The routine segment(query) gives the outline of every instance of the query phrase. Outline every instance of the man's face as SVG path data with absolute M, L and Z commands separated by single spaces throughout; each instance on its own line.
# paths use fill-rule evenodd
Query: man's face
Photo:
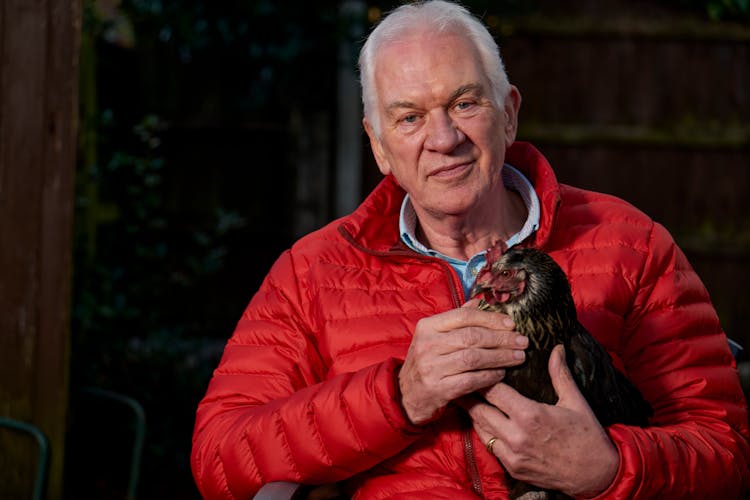
M 419 217 L 426 215 L 439 218 L 465 215 L 489 196 L 496 194 L 506 149 L 514 141 L 520 96 L 514 86 L 501 109 L 491 102 L 490 84 L 482 69 L 476 51 L 464 37 L 449 34 L 437 35 L 418 32 L 411 36 L 384 46 L 377 56 L 375 81 L 381 125 L 380 137 L 376 136 L 368 121 L 364 122 L 378 166 L 384 175 L 391 174 L 409 194 Z

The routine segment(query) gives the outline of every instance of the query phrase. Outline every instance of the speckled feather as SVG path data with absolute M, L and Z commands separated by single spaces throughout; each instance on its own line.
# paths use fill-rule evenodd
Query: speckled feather
M 504 381 L 528 398 L 553 405 L 558 399 L 549 377 L 548 360 L 553 347 L 561 342 L 564 346 L 568 365 L 579 388 L 603 426 L 619 423 L 641 426 L 646 426 L 653 411 L 637 389 L 612 363 L 610 356 L 579 322 L 567 277 L 554 260 L 544 252 L 529 248 L 512 249 L 503 254 L 501 248 L 493 247 L 487 253 L 487 264 L 477 277 L 471 296 L 481 297 L 479 308 L 507 314 L 515 321 L 517 331 L 529 337 L 526 361 L 520 366 L 507 369 Z M 519 498 L 536 489 L 518 481 L 511 493 L 511 498 Z M 549 498 L 555 498 L 556 492 L 546 492 Z

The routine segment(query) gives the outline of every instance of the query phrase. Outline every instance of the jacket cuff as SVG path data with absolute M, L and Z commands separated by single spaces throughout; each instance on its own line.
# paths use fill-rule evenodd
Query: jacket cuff
M 634 471 L 642 469 L 642 465 L 636 465 L 639 454 L 636 447 L 631 443 L 632 439 L 632 434 L 625 425 L 620 424 L 616 424 L 604 429 L 615 446 L 619 456 L 619 463 L 617 472 L 613 480 L 607 488 L 599 494 L 593 497 L 575 497 L 582 500 L 599 500 L 611 498 L 630 498 L 632 495 L 628 492 L 631 492 L 637 479 Z
M 386 419 L 393 429 L 408 437 L 413 437 L 424 432 L 427 426 L 416 425 L 411 422 L 406 413 L 401 402 L 401 394 L 399 380 L 399 373 L 404 361 L 390 358 L 380 366 L 384 376 L 390 380 L 388 384 L 378 385 L 386 390 L 375 392 Z

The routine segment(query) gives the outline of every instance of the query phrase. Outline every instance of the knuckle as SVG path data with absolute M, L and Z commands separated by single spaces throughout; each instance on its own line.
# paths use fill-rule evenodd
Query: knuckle
M 472 373 L 468 373 L 458 379 L 453 387 L 453 391 L 452 398 L 459 397 L 477 390 L 491 383 L 487 381 L 487 376 L 480 371 Z
M 489 370 L 483 370 L 483 387 L 488 387 L 498 383 L 502 381 L 506 373 L 504 369 L 493 369 Z
M 482 370 L 482 374 L 484 375 L 484 378 L 487 383 L 494 384 L 500 382 L 505 377 L 506 371 L 504 368 L 492 368 L 490 369 Z
M 513 365 L 518 365 L 523 364 L 526 360 L 527 354 L 525 350 L 519 349 L 517 347 L 513 349 L 508 349 L 505 351 L 507 356 L 508 362 Z M 520 353 L 522 355 L 519 357 L 515 357 Z
M 494 383 L 498 383 L 502 381 L 505 377 L 506 373 L 506 369 L 496 369 L 491 371 L 492 377 L 492 382 Z
M 525 434 L 521 432 L 518 432 L 508 437 L 506 445 L 508 449 L 512 452 L 513 456 L 517 459 L 520 453 L 524 450 L 527 445 Z
M 416 323 L 415 327 L 414 336 L 415 338 L 420 335 L 423 335 L 429 328 L 430 321 L 429 318 L 422 318 Z
M 461 351 L 462 363 L 467 367 L 474 367 L 478 366 L 481 361 L 481 354 L 477 350 L 473 349 L 465 349 Z
M 516 458 L 513 456 L 511 456 L 506 458 L 503 462 L 504 465 L 510 475 L 515 478 L 518 478 L 519 474 L 519 469 Z
M 463 308 L 456 309 L 457 317 L 458 320 L 462 322 L 468 322 L 471 318 L 473 313 L 473 309 L 463 307 Z
M 533 426 L 538 423 L 540 418 L 538 412 L 534 406 L 527 406 L 522 408 L 518 409 L 517 414 L 519 421 L 523 422 L 525 427 Z
M 479 342 L 480 338 L 480 333 L 474 328 L 467 328 L 462 330 L 461 339 L 464 345 L 470 346 L 475 345 Z
M 473 382 L 468 378 L 463 378 L 455 384 L 454 391 L 453 397 L 459 397 L 473 390 L 474 386 Z
M 514 478 L 519 479 L 524 478 L 528 470 L 528 467 L 525 458 L 518 454 L 513 450 L 511 448 L 511 454 L 504 459 L 503 463 L 508 471 Z
M 515 340 L 518 335 L 518 332 L 509 331 L 505 331 L 500 333 L 501 337 L 501 340 L 504 345 L 511 346 L 516 346 Z

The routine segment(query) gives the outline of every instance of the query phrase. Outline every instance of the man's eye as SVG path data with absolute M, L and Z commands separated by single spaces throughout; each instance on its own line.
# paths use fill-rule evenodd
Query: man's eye
M 403 123 L 412 124 L 416 122 L 418 118 L 417 115 L 411 114 L 413 115 L 408 115 L 404 116 L 401 120 Z
M 474 103 L 473 101 L 461 101 L 456 104 L 455 107 L 459 111 L 468 109 L 472 107 Z

